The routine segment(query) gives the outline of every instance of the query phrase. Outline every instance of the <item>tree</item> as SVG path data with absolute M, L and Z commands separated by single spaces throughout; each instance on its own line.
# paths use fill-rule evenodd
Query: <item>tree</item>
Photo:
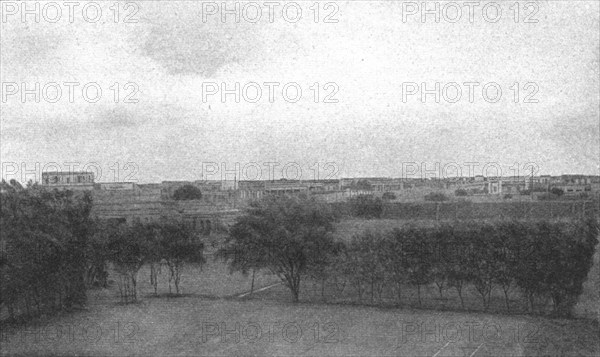
M 429 238 L 428 240 L 428 228 L 421 228 L 409 227 L 405 229 L 395 231 L 397 238 L 402 242 L 404 254 L 402 262 L 404 270 L 407 274 L 406 277 L 409 284 L 417 286 L 418 299 L 419 307 L 422 303 L 421 294 L 421 286 L 430 284 L 433 279 L 432 273 L 433 247 Z
M 137 275 L 140 269 L 143 265 L 151 260 L 152 252 L 148 243 L 148 238 L 152 233 L 148 226 L 137 224 L 132 226 L 121 225 L 110 237 L 107 246 L 110 261 L 114 264 L 115 269 L 119 275 L 119 290 L 122 302 L 127 303 L 137 301 Z
M 365 179 L 361 179 L 355 184 L 356 189 L 361 190 L 370 191 L 372 190 L 372 186 L 370 182 L 369 181 Z
M 488 309 L 494 282 L 494 273 L 497 267 L 496 261 L 494 259 L 494 251 L 489 239 L 495 234 L 493 224 L 484 224 L 476 227 L 466 233 L 466 239 L 470 244 L 468 254 L 466 258 L 469 262 L 469 269 L 471 280 L 476 290 L 482 298 L 482 304 L 485 312 Z
M 356 282 L 361 285 L 363 281 L 369 282 L 370 290 L 370 295 L 371 303 L 374 302 L 375 291 L 377 291 L 379 299 L 381 299 L 381 295 L 384 284 L 386 272 L 384 253 L 384 239 L 380 233 L 371 231 L 367 231 L 359 235 L 355 235 L 350 242 L 348 251 L 353 255 L 352 263 L 355 264 L 357 269 L 354 269 L 354 273 L 359 275 L 356 278 Z M 360 294 L 362 296 L 362 285 L 358 287 Z
M 203 254 L 204 244 L 196 239 L 192 230 L 185 225 L 173 222 L 164 222 L 159 224 L 153 225 L 150 228 L 158 231 L 160 248 L 159 254 L 154 256 L 160 260 L 164 259 L 169 267 L 169 291 L 171 294 L 171 283 L 173 281 L 177 294 L 180 294 L 180 280 L 183 269 L 185 263 L 194 263 L 202 265 L 206 262 Z
M 0 245 L 2 253 L 0 260 L 0 300 L 6 306 L 11 318 L 34 314 L 34 306 L 38 314 L 51 309 L 68 309 L 86 304 L 85 266 L 87 262 L 86 249 L 91 232 L 91 222 L 90 215 L 92 200 L 88 193 L 74 193 L 70 191 L 47 191 L 32 183 L 25 188 L 17 182 L 11 180 L 10 184 L 2 182 L 0 221 Z
M 174 191 L 173 198 L 175 200 L 198 200 L 202 198 L 202 194 L 199 188 L 190 184 L 186 184 L 178 188 Z
M 294 303 L 299 300 L 301 278 L 308 270 L 327 263 L 330 256 L 339 253 L 340 245 L 334 241 L 332 234 L 334 227 L 334 216 L 328 205 L 319 202 L 306 196 L 288 197 L 267 196 L 262 199 L 251 203 L 243 216 L 239 218 L 231 229 L 223 248 L 219 250 L 218 255 L 229 262 L 230 269 L 245 271 L 252 268 L 267 269 L 279 277 L 290 290 Z

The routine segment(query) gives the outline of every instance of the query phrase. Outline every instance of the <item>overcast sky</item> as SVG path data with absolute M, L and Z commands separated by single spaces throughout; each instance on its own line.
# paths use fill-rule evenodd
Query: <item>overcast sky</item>
M 298 163 L 308 179 L 317 162 L 324 177 L 326 163 L 333 162 L 337 168 L 336 177 L 363 176 L 401 176 L 407 163 L 445 164 L 498 163 L 506 167 L 517 163 L 521 170 L 526 163 L 535 162 L 542 174 L 581 173 L 598 175 L 600 150 L 599 117 L 599 1 L 540 1 L 537 9 L 520 4 L 518 16 L 512 2 L 498 3 L 502 13 L 498 21 L 493 22 L 495 8 L 488 8 L 488 19 L 481 14 L 484 3 L 474 8 L 472 22 L 465 6 L 461 18 L 452 24 L 456 8 L 442 8 L 438 24 L 432 14 L 423 19 L 413 4 L 390 1 L 320 3 L 317 23 L 313 2 L 302 2 L 302 16 L 294 23 L 295 6 L 288 6 L 288 18 L 282 17 L 282 5 L 274 8 L 272 20 L 267 6 L 260 3 L 263 18 L 252 24 L 256 7 L 247 7 L 237 24 L 233 14 L 222 20 L 220 10 L 200 2 L 135 1 L 127 8 L 121 2 L 117 24 L 113 2 L 102 3 L 100 19 L 95 23 L 95 4 L 87 7 L 88 22 L 82 15 L 83 2 L 69 19 L 69 8 L 61 5 L 62 16 L 55 22 L 56 10 L 41 2 L 39 23 L 32 14 L 22 19 L 20 9 L 2 5 L 1 46 L 2 107 L 0 152 L 6 178 L 6 163 L 44 164 L 55 162 L 99 163 L 106 181 L 114 180 L 114 162 L 120 163 L 119 181 L 124 180 L 123 164 L 133 161 L 138 169 L 134 177 L 139 182 L 201 179 L 202 163 L 225 163 L 229 169 L 235 164 Z M 231 94 L 223 101 L 220 93 L 202 98 L 213 82 L 233 89 L 236 84 L 259 83 L 263 96 L 253 104 L 255 86 L 247 86 L 248 91 L 237 104 Z M 442 89 L 447 83 L 458 83 L 463 95 L 453 104 L 456 86 L 449 86 L 437 104 L 433 93 L 421 100 L 421 82 L 433 90 L 437 81 Z M 90 103 L 81 94 L 85 83 L 94 83 L 87 99 L 95 97 L 95 85 L 103 90 L 98 102 Z M 22 99 L 23 82 L 30 89 L 40 82 L 40 102 L 31 94 Z M 65 82 L 78 82 L 71 104 Z M 279 82 L 271 101 L 264 82 Z M 471 101 L 464 82 L 478 82 Z M 58 82 L 63 94 L 57 101 L 55 87 L 47 84 Z M 503 91 L 497 103 L 490 103 L 497 87 Z M 293 103 L 294 87 L 302 88 L 302 96 Z M 293 83 L 285 99 L 281 88 L 287 83 Z M 482 95 L 482 86 L 489 83 L 488 97 Z M 321 87 L 315 104 L 315 81 Z

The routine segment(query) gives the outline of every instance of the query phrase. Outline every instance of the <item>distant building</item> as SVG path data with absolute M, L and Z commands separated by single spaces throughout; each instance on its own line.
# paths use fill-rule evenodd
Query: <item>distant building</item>
M 50 188 L 76 190 L 94 190 L 94 174 L 91 172 L 78 172 L 74 171 L 62 172 L 42 172 L 42 186 Z
M 487 181 L 487 190 L 488 194 L 498 194 L 496 195 L 502 194 L 503 182 L 502 180 L 493 180 L 495 181 L 489 180 L 491 181 Z
M 97 184 L 97 186 L 100 190 L 115 191 L 127 191 L 134 190 L 135 186 L 136 186 L 135 183 L 131 182 L 116 182 L 112 183 L 101 183 Z

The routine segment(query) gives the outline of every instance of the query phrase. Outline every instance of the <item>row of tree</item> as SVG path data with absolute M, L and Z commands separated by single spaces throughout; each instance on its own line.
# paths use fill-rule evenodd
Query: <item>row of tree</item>
M 559 315 L 569 315 L 583 289 L 583 284 L 592 266 L 594 250 L 597 243 L 598 226 L 596 221 L 589 220 L 584 222 L 524 222 L 516 221 L 491 223 L 447 224 L 430 227 L 406 227 L 385 233 L 368 232 L 355 236 L 345 247 L 342 259 L 335 260 L 330 271 L 352 283 L 361 298 L 363 286 L 370 286 L 371 300 L 376 292 L 380 296 L 384 286 L 394 286 L 398 297 L 398 302 L 402 304 L 402 288 L 408 286 L 416 287 L 420 305 L 422 287 L 435 284 L 442 299 L 446 289 L 454 289 L 460 298 L 461 304 L 465 309 L 463 294 L 467 287 L 473 288 L 481 298 L 484 311 L 489 308 L 493 289 L 499 289 L 503 292 L 507 311 L 510 311 L 510 295 L 518 291 L 527 300 L 531 312 L 542 312 L 544 303 L 549 300 L 553 302 L 553 312 Z
M 201 265 L 206 262 L 203 254 L 204 246 L 195 232 L 186 225 L 176 221 L 160 221 L 146 224 L 142 224 L 111 226 L 105 223 L 97 231 L 92 240 L 94 244 L 90 247 L 95 256 L 88 268 L 88 272 L 100 272 L 100 277 L 106 277 L 107 264 L 111 264 L 117 274 L 119 291 L 122 302 L 126 303 L 137 301 L 137 278 L 139 270 L 145 265 L 150 265 L 150 282 L 154 289 L 155 294 L 158 294 L 158 278 L 163 267 L 168 268 L 168 280 L 170 294 L 174 286 L 176 294 L 180 294 L 180 282 L 184 264 L 189 263 Z M 98 281 L 98 278 L 90 278 L 89 282 Z M 92 277 L 95 273 L 89 273 L 87 277 Z
M 307 197 L 267 197 L 261 201 L 254 202 L 232 228 L 228 239 L 217 255 L 229 262 L 232 271 L 246 272 L 266 269 L 277 275 L 290 290 L 294 301 L 298 301 L 302 279 L 307 277 L 321 282 L 324 290 L 325 282 L 344 281 L 354 286 L 361 299 L 364 293 L 380 296 L 384 287 L 394 286 L 401 302 L 403 286 L 415 287 L 421 304 L 421 288 L 435 283 L 441 297 L 447 289 L 456 289 L 464 308 L 463 293 L 468 286 L 474 288 L 480 296 L 484 309 L 488 309 L 493 289 L 500 288 L 505 293 L 506 307 L 510 311 L 510 293 L 519 290 L 529 303 L 531 311 L 535 312 L 536 302 L 552 300 L 555 313 L 567 316 L 582 292 L 584 282 L 592 265 L 592 258 L 597 241 L 598 225 L 596 220 L 561 222 L 506 221 L 494 223 L 459 223 L 422 227 L 407 227 L 387 232 L 365 232 L 346 242 L 337 241 L 332 234 L 336 218 L 330 207 Z M 373 201 L 356 201 L 368 207 Z
M 108 282 L 108 272 L 111 268 L 116 273 L 121 299 L 125 303 L 137 300 L 137 273 L 142 266 L 148 264 L 151 269 L 151 282 L 156 294 L 159 273 L 163 267 L 167 267 L 169 291 L 173 285 L 176 293 L 180 293 L 180 279 L 184 264 L 190 262 L 203 264 L 205 260 L 203 254 L 204 246 L 195 232 L 181 221 L 163 221 L 147 224 L 126 225 L 97 221 L 91 218 L 92 198 L 88 193 L 76 193 L 69 191 L 45 190 L 34 184 L 24 188 L 17 182 L 2 182 L 0 221 L 0 307 L 6 308 L 12 318 L 30 316 L 49 311 L 67 309 L 85 305 L 87 299 L 86 290 L 95 285 L 106 287 Z

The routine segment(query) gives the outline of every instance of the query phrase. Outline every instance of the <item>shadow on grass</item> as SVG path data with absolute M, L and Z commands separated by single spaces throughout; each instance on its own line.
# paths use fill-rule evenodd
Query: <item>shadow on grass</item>
M 176 294 L 178 293 L 166 293 L 156 294 L 152 293 L 143 295 L 144 298 L 155 299 L 162 299 L 166 298 L 166 299 L 189 298 L 197 298 L 209 300 L 219 300 L 223 298 L 223 297 L 217 295 L 211 294 L 184 293 Z

